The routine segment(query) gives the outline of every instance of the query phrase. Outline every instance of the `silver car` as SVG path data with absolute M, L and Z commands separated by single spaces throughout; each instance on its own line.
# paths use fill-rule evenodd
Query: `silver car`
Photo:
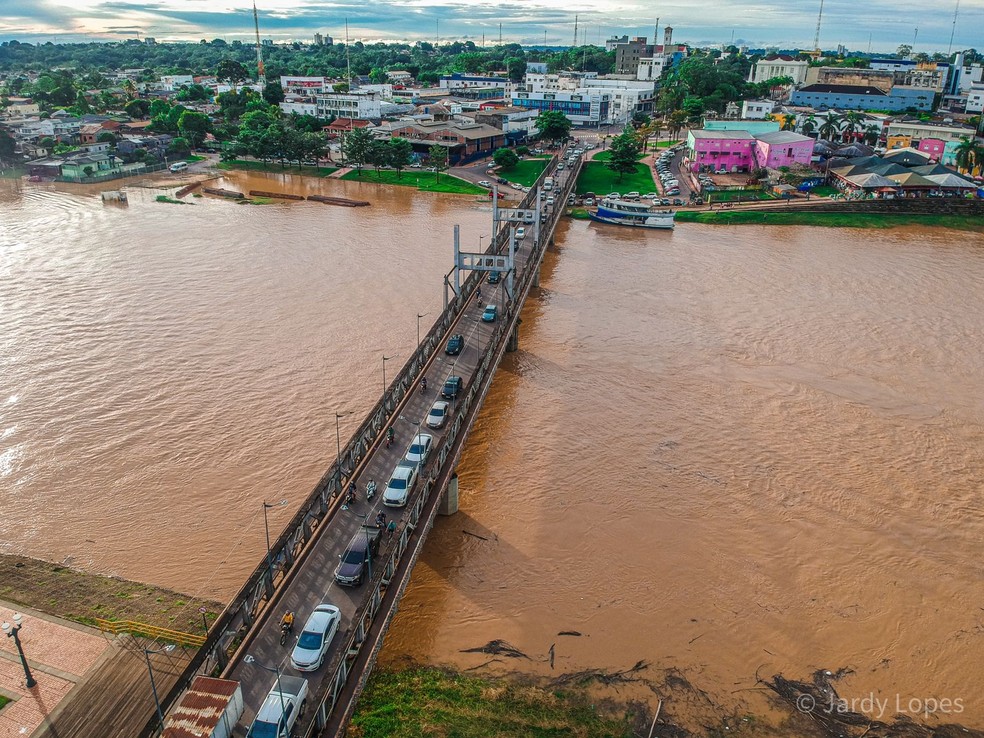
M 321 666 L 328 649 L 338 629 L 340 621 L 340 612 L 338 608 L 330 604 L 324 603 L 317 606 L 305 624 L 297 643 L 291 654 L 291 665 L 299 671 L 315 671 Z

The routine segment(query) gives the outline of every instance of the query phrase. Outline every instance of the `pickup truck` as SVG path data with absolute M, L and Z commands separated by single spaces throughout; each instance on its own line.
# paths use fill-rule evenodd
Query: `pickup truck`
M 289 738 L 296 722 L 305 710 L 309 683 L 303 678 L 280 675 L 276 679 L 271 690 L 263 702 L 247 734 L 247 738 Z

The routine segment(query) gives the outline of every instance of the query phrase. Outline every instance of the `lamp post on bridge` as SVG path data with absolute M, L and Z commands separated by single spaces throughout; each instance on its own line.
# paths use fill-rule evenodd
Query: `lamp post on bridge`
M 258 661 L 251 654 L 247 654 L 243 659 L 245 663 L 252 664 L 257 666 L 265 670 L 276 674 L 277 690 L 280 696 L 282 715 L 286 716 L 286 707 L 283 695 L 283 690 L 281 684 L 281 673 L 278 665 L 276 664 L 272 667 L 265 665 Z
M 171 643 L 158 650 L 150 649 L 146 648 L 142 649 L 144 653 L 149 675 L 152 692 L 159 724 L 160 729 L 163 733 L 164 727 L 164 718 L 157 691 L 151 663 L 149 656 L 152 654 L 160 655 L 169 653 L 174 650 L 175 646 Z
M 420 319 L 430 314 L 428 313 L 418 313 L 416 317 L 417 317 L 417 346 L 420 347 Z
M 385 393 L 387 388 L 386 379 L 386 373 L 385 369 L 387 361 L 395 357 L 391 356 L 388 356 L 382 355 L 382 365 L 383 387 L 383 392 Z
M 353 411 L 347 411 L 342 413 L 335 412 L 336 438 L 336 470 L 337 482 L 339 493 L 341 493 L 341 477 L 340 454 L 340 442 L 339 419 L 350 415 Z
M 19 613 L 15 613 L 12 618 L 15 624 L 4 622 L 0 628 L 7 636 L 13 638 L 25 675 L 25 684 L 28 689 L 35 687 L 37 683 L 32 674 L 25 656 L 19 636 L 19 632 L 22 627 L 22 622 L 23 616 Z
M 273 589 L 273 581 L 274 577 L 272 565 L 272 556 L 267 513 L 267 509 L 277 507 L 281 507 L 287 504 L 288 500 L 284 499 L 276 504 L 268 503 L 264 501 L 262 503 L 264 519 L 268 570 L 268 578 L 267 589 L 268 595 L 272 593 Z

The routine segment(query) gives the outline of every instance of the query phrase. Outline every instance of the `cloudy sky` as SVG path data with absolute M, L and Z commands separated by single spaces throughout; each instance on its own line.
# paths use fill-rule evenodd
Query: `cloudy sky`
M 578 40 L 596 43 L 613 34 L 651 35 L 658 15 L 661 29 L 668 24 L 675 28 L 674 40 L 696 44 L 727 42 L 807 48 L 812 46 L 820 0 L 676 0 L 665 2 L 646 0 L 387 0 L 257 0 L 263 37 L 279 41 L 310 40 L 316 31 L 343 39 L 346 19 L 351 40 L 469 39 L 490 44 L 498 39 L 500 22 L 503 41 L 527 44 L 571 44 L 574 39 L 574 14 L 578 14 Z M 43 41 L 70 41 L 154 37 L 159 40 L 246 39 L 252 32 L 251 0 L 0 0 L 0 40 Z M 954 30 L 953 18 L 957 0 L 824 0 L 821 46 L 830 49 L 841 43 L 855 50 L 894 51 L 899 44 L 915 44 L 916 51 L 947 51 L 953 31 L 954 50 L 981 44 L 975 32 L 984 22 L 984 0 L 960 0 L 960 16 Z

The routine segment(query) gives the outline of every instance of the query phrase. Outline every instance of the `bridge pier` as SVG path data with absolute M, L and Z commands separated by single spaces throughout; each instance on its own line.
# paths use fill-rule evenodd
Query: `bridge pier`
M 536 288 L 540 287 L 540 269 L 539 265 L 533 273 L 532 282 L 532 287 L 536 287 Z
M 452 473 L 446 490 L 440 502 L 438 513 L 443 516 L 449 516 L 455 514 L 458 510 L 458 498 L 459 494 L 458 483 L 458 477 L 456 473 Z
M 513 352 L 518 351 L 519 348 L 518 331 L 521 320 L 517 320 L 507 340 L 506 347 L 506 352 Z

